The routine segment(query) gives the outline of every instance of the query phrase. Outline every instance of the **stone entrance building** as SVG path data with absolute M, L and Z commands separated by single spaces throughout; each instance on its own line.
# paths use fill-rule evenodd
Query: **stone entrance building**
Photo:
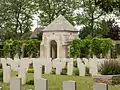
M 43 36 L 42 41 L 40 47 L 40 57 L 43 58 L 64 58 L 69 57 L 70 53 L 69 54 L 70 48 L 70 41 L 71 41 L 76 38 L 78 38 L 78 31 L 64 18 L 65 17 L 61 15 L 57 18 L 49 25 L 43 30 Z

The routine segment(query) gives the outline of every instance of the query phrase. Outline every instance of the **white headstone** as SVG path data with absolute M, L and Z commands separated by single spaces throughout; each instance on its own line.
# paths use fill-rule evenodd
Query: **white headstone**
M 98 73 L 97 60 L 96 59 L 92 59 L 90 58 L 89 62 L 90 60 L 90 73 L 93 77 L 93 75 L 97 75 Z
M 48 83 L 47 79 L 41 79 L 43 78 L 39 79 L 35 79 L 34 83 L 35 87 L 35 90 L 48 90 Z
M 18 70 L 18 77 L 22 79 L 22 84 L 26 84 L 26 69 L 24 67 L 20 67 Z
M 52 69 L 52 62 L 48 63 L 45 65 L 45 73 L 47 74 L 51 73 Z
M 4 66 L 3 71 L 3 82 L 5 83 L 9 83 L 10 81 L 11 75 L 11 71 L 10 66 Z
M 16 78 L 12 78 L 10 81 L 10 90 L 22 90 L 21 79 L 22 78 L 20 78 L 14 77 Z
M 74 81 L 63 81 L 63 90 L 76 90 L 76 82 Z
M 73 61 L 69 62 L 68 61 L 67 68 L 67 75 L 72 75 L 73 73 Z
M 82 62 L 80 58 L 77 58 L 77 63 L 79 71 L 79 75 L 81 76 L 85 76 L 85 73 L 86 69 L 85 71 L 85 66 Z

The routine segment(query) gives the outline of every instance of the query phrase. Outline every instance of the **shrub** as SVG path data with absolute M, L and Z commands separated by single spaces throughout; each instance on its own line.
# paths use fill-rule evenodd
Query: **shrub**
M 89 67 L 87 67 L 85 68 L 86 72 L 85 71 L 86 76 L 90 76 L 89 69 Z
M 77 61 L 72 62 L 74 63 L 74 67 L 77 68 Z
M 3 72 L 4 71 L 0 70 L 0 81 L 3 81 Z
M 115 60 L 108 60 L 110 61 L 105 61 L 103 62 L 105 63 L 101 64 L 100 71 L 102 75 L 113 75 L 120 74 L 120 65 L 119 61 Z
M 67 68 L 66 67 L 62 69 L 61 75 L 67 75 Z
M 0 69 L 2 69 L 2 64 L 0 62 Z
M 78 68 L 74 68 L 73 71 L 73 75 L 77 75 L 78 77 L 79 73 L 79 69 Z
M 42 74 L 46 73 L 45 72 L 45 66 L 42 66 Z
M 33 68 L 33 63 L 30 63 L 29 66 L 29 68 Z
M 26 72 L 30 73 L 34 73 L 34 69 L 28 69 L 28 71 Z
M 26 84 L 30 85 L 34 85 L 34 80 L 29 80 L 31 81 L 27 81 Z
M 56 69 L 54 67 L 51 72 L 51 74 L 55 75 L 56 73 Z

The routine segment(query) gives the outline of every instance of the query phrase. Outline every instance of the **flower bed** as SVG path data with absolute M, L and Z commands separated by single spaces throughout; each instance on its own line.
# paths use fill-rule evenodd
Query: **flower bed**
M 96 75 L 94 76 L 93 77 L 93 81 L 96 83 L 105 83 L 111 85 L 115 85 L 120 84 L 120 75 Z

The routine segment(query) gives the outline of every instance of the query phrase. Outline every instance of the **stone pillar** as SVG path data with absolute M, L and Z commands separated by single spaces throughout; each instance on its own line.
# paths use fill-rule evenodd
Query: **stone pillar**
M 104 83 L 95 83 L 93 87 L 93 90 L 108 90 L 108 85 Z
M 46 79 L 40 78 L 42 79 L 35 79 L 34 83 L 35 87 L 35 90 L 48 90 L 48 80 Z
M 74 81 L 63 81 L 63 90 L 76 90 L 76 82 Z
M 10 90 L 22 90 L 21 79 L 22 78 L 20 78 L 15 77 L 11 79 L 10 82 Z

